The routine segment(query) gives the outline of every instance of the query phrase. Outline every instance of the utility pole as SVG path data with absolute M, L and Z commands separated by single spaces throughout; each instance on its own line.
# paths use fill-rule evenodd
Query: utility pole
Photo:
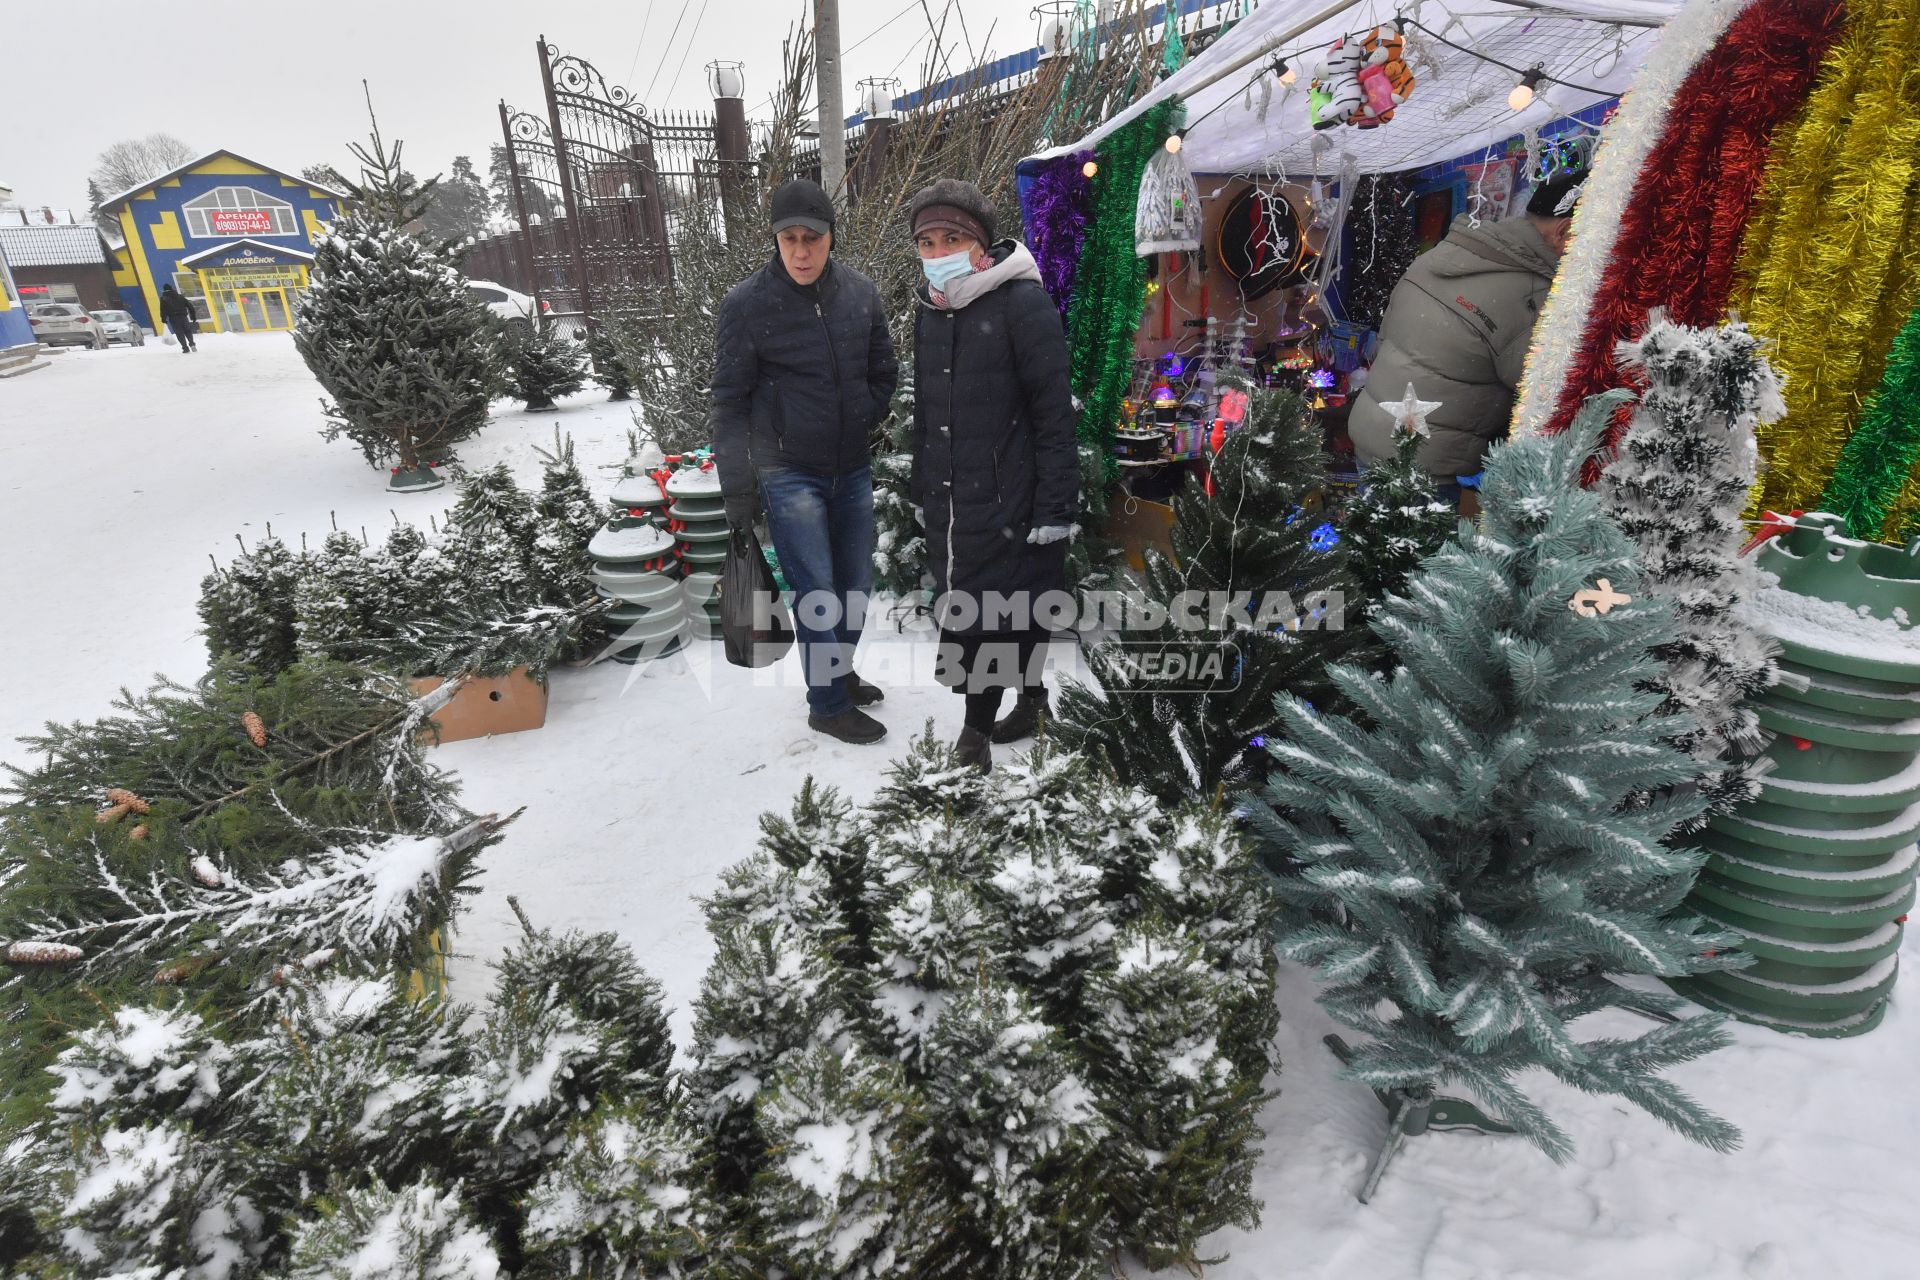
M 838 0 L 814 0 L 820 138 L 821 184 L 838 205 L 845 202 L 844 182 L 846 170 L 845 114 L 843 106 Z

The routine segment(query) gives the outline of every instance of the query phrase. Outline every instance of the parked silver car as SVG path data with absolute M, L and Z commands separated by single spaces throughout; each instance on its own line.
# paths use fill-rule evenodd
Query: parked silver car
M 120 310 L 98 310 L 89 313 L 103 326 L 109 343 L 124 342 L 131 346 L 143 346 L 146 339 L 146 329 L 127 312 Z
M 36 340 L 45 345 L 82 345 L 100 351 L 108 346 L 106 328 L 80 305 L 67 303 L 40 303 L 28 307 L 28 318 Z
M 550 313 L 551 307 L 544 300 L 538 304 L 537 313 L 535 298 L 493 281 L 479 280 L 466 283 L 466 292 L 470 298 L 484 305 L 512 329 L 529 332 L 532 328 L 534 315 Z

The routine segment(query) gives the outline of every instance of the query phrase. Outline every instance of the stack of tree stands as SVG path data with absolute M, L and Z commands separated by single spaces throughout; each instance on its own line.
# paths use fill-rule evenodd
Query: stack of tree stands
M 1920 835 L 1920 634 L 1910 624 L 1920 616 L 1920 559 L 1907 550 L 1849 539 L 1842 518 L 1818 513 L 1801 516 L 1759 550 L 1759 563 L 1781 581 L 1757 598 L 1752 617 L 1781 644 L 1783 680 L 1759 700 L 1759 722 L 1774 735 L 1759 799 L 1713 819 L 1701 842 L 1711 854 L 1687 906 L 1739 932 L 1756 962 L 1746 969 L 1703 974 L 1674 984 L 1694 999 L 1777 1030 L 1831 1038 L 1865 1033 L 1879 1023 L 1895 980 L 1904 922 L 1915 898 L 1916 837 Z

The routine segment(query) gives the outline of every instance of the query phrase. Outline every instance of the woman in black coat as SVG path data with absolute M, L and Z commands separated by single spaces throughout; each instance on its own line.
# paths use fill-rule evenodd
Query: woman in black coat
M 1066 553 L 1078 505 L 1078 463 L 1067 347 L 1057 308 L 1044 289 L 1030 251 L 1013 240 L 995 242 L 993 208 L 975 185 L 943 179 L 915 196 L 908 212 L 925 273 L 915 332 L 916 410 L 911 495 L 924 522 L 941 626 L 941 679 L 966 696 L 965 724 L 957 745 L 962 757 L 984 771 L 990 767 L 990 744 L 1031 736 L 1048 707 L 1041 676 L 1047 617 L 1073 608 L 1066 591 Z M 1011 715 L 996 723 L 1004 689 L 1021 691 Z

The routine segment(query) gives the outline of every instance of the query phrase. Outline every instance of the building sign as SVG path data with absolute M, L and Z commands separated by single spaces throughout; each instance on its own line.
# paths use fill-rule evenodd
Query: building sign
M 203 211 L 214 235 L 275 234 L 275 222 L 273 209 L 210 209 Z
M 284 259 L 274 256 L 264 255 L 248 251 L 227 255 L 208 265 L 224 267 L 263 265 L 272 266 L 282 265 Z

